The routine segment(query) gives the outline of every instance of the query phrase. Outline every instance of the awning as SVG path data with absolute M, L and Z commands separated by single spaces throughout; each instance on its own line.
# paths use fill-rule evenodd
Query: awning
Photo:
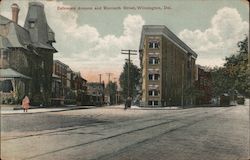
M 7 79 L 18 78 L 31 79 L 33 78 L 30 78 L 30 77 L 20 73 L 10 68 L 6 68 L 8 69 L 0 69 L 0 79 Z

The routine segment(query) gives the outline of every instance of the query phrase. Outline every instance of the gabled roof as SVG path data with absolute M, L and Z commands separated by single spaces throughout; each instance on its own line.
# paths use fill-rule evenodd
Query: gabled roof
M 146 34 L 147 35 L 161 35 L 165 37 L 174 43 L 187 53 L 193 54 L 191 55 L 196 58 L 197 58 L 197 54 L 188 46 L 182 41 L 172 32 L 165 26 L 163 25 L 144 25 L 142 29 L 140 44 L 139 48 L 142 49 L 143 49 L 143 40 Z

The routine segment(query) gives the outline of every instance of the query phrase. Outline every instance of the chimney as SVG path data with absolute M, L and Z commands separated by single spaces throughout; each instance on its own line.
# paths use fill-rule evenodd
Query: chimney
M 18 16 L 19 10 L 20 10 L 18 5 L 15 3 L 14 2 L 11 6 L 12 10 L 12 21 L 15 21 L 13 22 L 18 23 Z

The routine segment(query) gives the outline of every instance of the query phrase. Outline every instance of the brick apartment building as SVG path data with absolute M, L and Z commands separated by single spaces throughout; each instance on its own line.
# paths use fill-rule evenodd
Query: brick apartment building
M 173 33 L 165 26 L 161 25 L 144 25 L 142 29 L 140 45 L 139 49 L 140 51 L 140 63 L 142 75 L 141 88 L 142 92 L 140 106 L 147 106 L 158 107 L 172 105 L 187 105 L 193 102 L 191 99 L 185 96 L 185 90 L 193 85 L 195 78 L 195 61 L 198 55 L 183 42 Z

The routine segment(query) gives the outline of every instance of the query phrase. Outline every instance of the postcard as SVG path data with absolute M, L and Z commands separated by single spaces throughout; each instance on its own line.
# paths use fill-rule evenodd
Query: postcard
M 249 0 L 225 0 L 221 1 L 205 0 L 98 0 L 0 0 L 0 88 L 1 120 L 1 160 L 39 159 L 64 160 L 68 159 L 99 160 L 125 160 L 206 159 L 217 160 L 240 159 L 249 159 L 249 99 L 250 95 L 249 72 Z

